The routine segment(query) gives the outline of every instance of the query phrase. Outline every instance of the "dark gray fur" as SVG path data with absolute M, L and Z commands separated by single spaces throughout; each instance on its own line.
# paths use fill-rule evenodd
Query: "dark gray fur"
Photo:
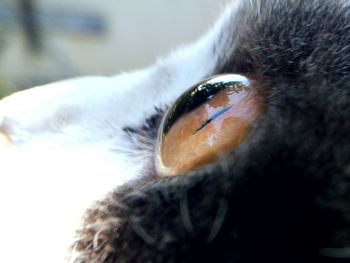
M 265 102 L 265 111 L 257 123 L 251 136 L 236 150 L 227 157 L 200 171 L 169 179 L 160 179 L 152 175 L 149 180 L 135 182 L 118 189 L 108 198 L 89 211 L 86 220 L 86 226 L 95 222 L 106 222 L 107 228 L 94 239 L 96 232 L 92 229 L 83 229 L 80 233 L 81 238 L 76 245 L 77 249 L 85 252 L 81 262 L 214 262 L 227 263 L 268 262 L 273 263 L 350 262 L 349 252 L 350 242 L 350 9 L 347 1 L 328 0 L 279 0 L 253 1 L 246 0 L 242 5 L 237 17 L 232 18 L 232 25 L 223 29 L 223 34 L 229 34 L 236 28 L 229 45 L 236 45 L 232 52 L 222 54 L 221 63 L 213 74 L 228 72 L 248 74 L 259 82 L 258 92 Z

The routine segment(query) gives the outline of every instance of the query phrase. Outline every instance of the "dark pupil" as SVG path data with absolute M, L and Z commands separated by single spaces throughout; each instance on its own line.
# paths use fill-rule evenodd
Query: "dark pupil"
M 164 124 L 163 129 L 163 135 L 165 135 L 170 129 L 177 120 L 181 116 L 192 111 L 202 104 L 210 99 L 216 94 L 223 89 L 227 89 L 234 92 L 242 90 L 243 86 L 241 81 L 219 81 L 215 82 L 203 82 L 182 95 L 173 105 L 169 111 Z

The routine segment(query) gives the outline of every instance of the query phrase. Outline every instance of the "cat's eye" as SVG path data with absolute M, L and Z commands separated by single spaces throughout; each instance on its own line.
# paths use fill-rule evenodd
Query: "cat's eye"
M 254 88 L 254 82 L 241 75 L 227 74 L 213 77 L 198 84 L 188 90 L 181 96 L 176 101 L 166 114 L 159 129 L 156 157 L 156 165 L 158 173 L 165 176 L 175 175 L 194 170 L 199 168 L 214 161 L 221 156 L 230 152 L 238 147 L 247 137 L 250 132 L 253 123 L 261 112 L 262 104 Z

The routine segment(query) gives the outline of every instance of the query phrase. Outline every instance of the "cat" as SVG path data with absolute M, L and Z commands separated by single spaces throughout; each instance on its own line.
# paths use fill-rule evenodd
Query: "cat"
M 350 262 L 350 2 L 346 0 L 236 0 L 231 3 L 211 30 L 195 43 L 175 51 L 149 68 L 109 77 L 91 76 L 57 82 L 14 94 L 0 102 L 1 161 L 0 192 L 1 207 L 0 232 L 0 262 L 169 262 L 218 262 L 223 263 L 272 262 Z M 241 89 L 230 86 L 228 94 L 248 90 L 251 98 L 247 102 L 254 110 L 252 120 L 242 128 L 244 138 L 213 158 L 206 159 L 200 165 L 180 170 L 181 162 L 189 160 L 182 149 L 167 156 L 174 159 L 172 172 L 160 169 L 159 161 L 164 160 L 163 152 L 184 138 L 170 137 L 170 131 L 186 117 L 201 111 L 201 106 L 187 101 L 191 95 L 217 83 L 227 85 L 223 78 L 233 78 Z M 231 105 L 203 121 L 189 136 L 193 135 L 235 107 Z M 199 96 L 201 103 L 210 103 L 220 95 Z M 230 139 L 238 135 L 231 131 L 221 138 Z M 189 149 L 196 148 L 191 144 L 187 144 Z

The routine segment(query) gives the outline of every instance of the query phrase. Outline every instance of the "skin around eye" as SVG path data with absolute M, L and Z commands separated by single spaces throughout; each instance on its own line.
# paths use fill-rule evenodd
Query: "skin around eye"
M 235 149 L 245 140 L 251 129 L 253 123 L 262 111 L 262 104 L 253 87 L 253 82 L 249 81 L 245 76 L 231 74 L 229 75 L 217 76 L 200 84 L 186 92 L 174 105 L 168 112 L 160 128 L 156 158 L 156 165 L 158 173 L 163 176 L 168 176 L 180 174 L 197 169 L 214 161 L 221 156 L 230 152 Z M 187 103 L 186 104 L 186 100 L 191 100 Z M 179 110 L 180 114 L 176 114 Z M 196 96 L 200 97 L 198 100 Z

